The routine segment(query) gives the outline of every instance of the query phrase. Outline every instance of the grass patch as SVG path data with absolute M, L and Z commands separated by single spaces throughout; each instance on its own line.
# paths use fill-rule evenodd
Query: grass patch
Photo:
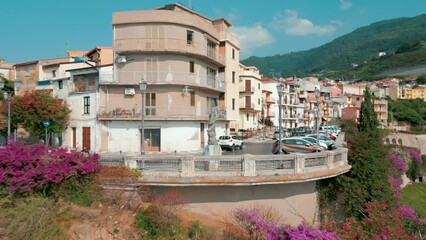
M 402 189 L 402 202 L 407 205 L 414 209 L 416 213 L 420 215 L 420 218 L 425 219 L 426 219 L 426 184 L 422 183 L 413 183 L 409 185 Z
M 66 239 L 59 222 L 61 218 L 61 214 L 57 206 L 53 200 L 42 196 L 31 196 L 24 199 L 16 199 L 7 204 L 0 206 L 0 227 L 5 230 L 5 236 L 12 240 L 19 239 L 48 240 L 55 240 Z

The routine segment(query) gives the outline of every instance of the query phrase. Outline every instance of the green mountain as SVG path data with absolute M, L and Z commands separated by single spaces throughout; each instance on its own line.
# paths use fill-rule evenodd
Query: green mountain
M 416 67 L 426 66 L 426 45 L 421 42 L 426 41 L 426 13 L 412 18 L 401 18 L 377 22 L 367 26 L 359 28 L 330 42 L 319 47 L 304 51 L 295 52 L 267 57 L 251 57 L 242 61 L 244 65 L 249 66 L 253 65 L 257 67 L 262 74 L 270 76 L 271 72 L 281 72 L 283 76 L 289 76 L 296 75 L 301 77 L 309 75 L 316 75 L 322 77 L 364 78 L 376 76 L 396 68 L 404 69 Z M 408 64 L 398 58 L 398 65 L 390 64 L 393 57 L 404 55 L 404 59 L 410 59 Z M 379 52 L 386 52 L 385 57 L 378 58 Z M 388 63 L 383 66 L 376 66 L 382 64 L 386 58 Z M 416 53 L 413 60 L 409 55 Z M 371 68 L 370 63 L 374 64 L 376 67 Z M 358 68 L 354 68 L 352 64 L 357 64 Z

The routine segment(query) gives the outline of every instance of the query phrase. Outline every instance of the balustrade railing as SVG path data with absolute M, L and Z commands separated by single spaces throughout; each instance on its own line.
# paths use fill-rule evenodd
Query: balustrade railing
M 155 154 L 150 155 L 124 156 L 118 160 L 113 160 L 109 157 L 101 155 L 100 163 L 107 165 L 124 165 L 142 171 L 143 179 L 147 181 L 154 179 L 161 182 L 161 178 L 168 177 L 181 179 L 203 177 L 209 177 L 217 179 L 224 177 L 270 177 L 290 175 L 302 175 L 312 173 L 319 173 L 334 170 L 345 172 L 350 170 L 347 160 L 348 149 L 344 148 L 340 148 L 333 151 L 326 151 L 317 153 L 303 154 L 273 155 L 252 155 L 248 154 L 237 156 L 233 155 L 219 156 L 204 156 L 184 155 L 178 156 Z

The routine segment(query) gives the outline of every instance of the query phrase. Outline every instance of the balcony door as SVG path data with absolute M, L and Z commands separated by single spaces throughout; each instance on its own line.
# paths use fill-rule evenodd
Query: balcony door
M 245 80 L 245 91 L 250 92 L 251 90 L 251 81 L 249 80 Z

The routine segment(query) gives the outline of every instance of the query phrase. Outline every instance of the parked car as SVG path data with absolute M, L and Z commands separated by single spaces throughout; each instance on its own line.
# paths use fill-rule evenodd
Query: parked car
M 294 137 L 301 136 L 305 136 L 311 133 L 304 131 L 293 131 L 291 136 Z
M 237 148 L 243 149 L 243 140 L 239 137 L 235 135 L 222 135 L 224 136 L 220 136 L 219 139 L 218 143 L 221 147 L 223 149 L 235 150 Z
M 281 133 L 281 138 L 290 137 L 290 133 L 291 134 L 288 130 L 282 130 Z M 273 139 L 279 139 L 279 131 L 275 131 L 274 134 Z
M 320 141 L 324 141 L 327 145 L 329 149 L 330 150 L 335 149 L 338 147 L 335 145 L 335 141 L 329 138 L 327 135 L 323 134 L 319 134 L 319 139 Z M 307 137 L 311 137 L 316 139 L 317 138 L 317 134 L 309 134 L 311 135 L 307 135 Z
M 282 152 L 286 154 L 291 153 L 303 153 L 320 152 L 322 147 L 318 147 L 315 143 L 315 145 L 306 140 L 299 138 L 295 137 L 291 137 L 289 138 L 285 138 L 281 140 L 281 146 Z M 278 140 L 273 143 L 272 149 L 272 153 L 277 154 L 279 153 L 279 142 Z
M 317 144 L 316 138 L 308 137 L 300 137 L 305 140 L 306 140 L 311 143 L 315 145 Z M 320 140 L 319 142 L 319 146 L 324 150 L 329 150 L 329 146 L 323 141 Z

